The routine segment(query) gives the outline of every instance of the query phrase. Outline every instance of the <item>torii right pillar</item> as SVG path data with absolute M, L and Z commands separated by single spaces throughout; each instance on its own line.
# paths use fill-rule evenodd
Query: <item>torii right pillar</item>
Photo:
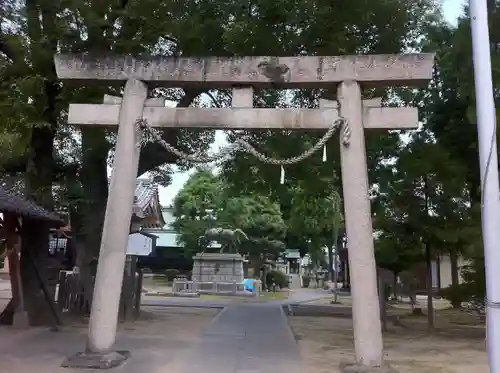
M 342 372 L 347 373 L 374 372 L 395 372 L 394 369 L 384 364 L 383 357 L 383 345 L 378 297 L 377 280 L 374 252 L 374 246 L 366 155 L 364 128 L 399 129 L 418 128 L 418 114 L 417 109 L 403 111 L 399 108 L 380 108 L 381 99 L 363 100 L 359 83 L 355 81 L 344 81 L 339 86 L 337 95 L 340 106 L 340 114 L 347 122 L 341 135 L 341 163 L 348 252 L 350 274 L 356 364 L 344 366 Z M 401 116 L 402 112 L 408 114 Z

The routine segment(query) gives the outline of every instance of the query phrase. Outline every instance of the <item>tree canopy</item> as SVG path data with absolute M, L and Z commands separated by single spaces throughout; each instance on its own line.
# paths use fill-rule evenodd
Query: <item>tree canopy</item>
M 275 250 L 284 246 L 276 242 L 285 237 L 286 227 L 278 204 L 273 202 L 267 197 L 255 194 L 245 195 L 232 195 L 224 184 L 223 180 L 206 169 L 198 169 L 189 179 L 174 200 L 174 215 L 176 219 L 174 226 L 179 231 L 178 242 L 184 246 L 187 255 L 191 255 L 197 251 L 204 250 L 201 239 L 208 238 L 204 245 L 209 247 L 213 240 L 223 245 L 228 243 L 232 238 L 229 230 L 241 233 L 233 237 L 240 238 L 237 249 L 242 253 L 258 250 Z M 225 231 L 220 231 L 218 236 L 217 228 Z
M 80 0 L 57 2 L 45 0 L 7 1 L 0 2 L 0 167 L 3 182 L 13 182 L 44 207 L 51 209 L 55 202 L 69 207 L 72 225 L 82 267 L 98 254 L 108 190 L 108 171 L 117 132 L 103 127 L 74 128 L 66 123 L 67 109 L 71 102 L 101 103 L 104 94 L 120 95 L 121 87 L 95 86 L 58 81 L 52 57 L 57 52 L 71 53 L 182 56 L 330 55 L 427 51 L 437 52 L 437 64 L 431 85 L 420 90 L 363 88 L 364 98 L 384 97 L 384 105 L 413 104 L 420 108 L 422 128 L 416 133 L 366 131 L 368 173 L 373 195 L 373 222 L 380 235 L 377 243 L 378 263 L 403 269 L 419 257 L 424 242 L 432 246 L 434 254 L 443 253 L 480 256 L 480 197 L 470 25 L 467 8 L 455 27 L 445 22 L 434 0 L 343 1 L 239 0 L 181 2 L 150 0 Z M 260 163 L 244 152 L 221 164 L 220 175 L 201 168 L 195 172 L 174 202 L 176 225 L 188 256 L 199 250 L 199 238 L 209 227 L 240 229 L 264 251 L 266 246 L 276 253 L 284 247 L 301 249 L 303 253 L 328 244 L 342 223 L 339 147 L 335 137 L 326 146 L 326 163 L 318 153 L 299 163 L 285 167 L 285 183 L 280 185 L 277 166 Z M 295 156 L 312 146 L 322 134 L 306 131 L 234 131 L 228 134 L 229 142 L 242 137 L 268 156 L 280 158 Z M 327 90 L 256 90 L 254 107 L 318 107 L 319 98 L 335 99 L 334 87 Z M 170 184 L 174 163 L 184 171 L 194 166 L 151 141 L 142 146 L 139 175 L 146 172 L 163 185 Z M 154 88 L 150 96 L 164 97 L 179 107 L 198 106 L 229 107 L 231 98 L 228 90 L 203 90 L 194 86 L 186 89 Z M 205 155 L 214 137 L 214 132 L 169 128 L 161 130 L 164 140 L 186 152 Z M 499 97 L 500 13 L 497 0 L 488 1 L 496 101 Z M 38 226 L 38 235 L 22 247 L 43 262 L 43 247 L 47 245 L 47 230 Z M 22 266 L 28 298 L 36 298 L 37 288 L 27 262 Z

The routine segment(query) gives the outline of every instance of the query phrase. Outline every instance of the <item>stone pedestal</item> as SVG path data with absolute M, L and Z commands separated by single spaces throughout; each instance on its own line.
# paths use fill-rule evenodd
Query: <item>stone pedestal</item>
M 313 275 L 310 280 L 308 287 L 308 288 L 313 289 L 317 289 L 318 287 L 318 283 L 315 276 Z
M 342 373 L 398 373 L 398 371 L 394 368 L 389 366 L 373 367 L 357 364 L 341 364 L 340 369 Z
M 67 358 L 60 366 L 64 368 L 81 369 L 103 370 L 107 370 L 118 367 L 124 363 L 131 354 L 127 351 L 115 351 L 117 352 L 101 353 L 97 353 L 89 352 L 79 353 L 74 356 Z
M 197 282 L 233 282 L 240 283 L 244 280 L 243 259 L 240 254 L 220 253 L 198 253 L 193 259 L 192 281 Z

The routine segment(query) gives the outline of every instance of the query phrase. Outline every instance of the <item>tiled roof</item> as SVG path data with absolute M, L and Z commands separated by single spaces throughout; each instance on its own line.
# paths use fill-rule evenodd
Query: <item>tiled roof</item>
M 15 193 L 4 186 L 0 186 L 0 212 L 7 212 L 14 213 L 23 217 L 32 219 L 41 220 L 49 222 L 54 226 L 61 226 L 66 225 L 56 214 L 52 213 L 22 196 Z
M 158 189 L 157 186 L 147 179 L 137 179 L 136 183 L 136 187 L 134 195 L 134 201 L 135 205 L 141 209 L 146 209 L 150 203 L 152 198 L 154 198 L 155 193 L 158 193 Z
M 152 224 L 152 227 L 162 227 L 165 223 L 161 211 L 161 206 L 159 200 L 158 186 L 147 178 L 139 178 L 136 182 L 136 187 L 134 195 L 134 201 L 133 214 L 139 218 L 143 218 L 154 215 L 158 220 L 158 224 Z

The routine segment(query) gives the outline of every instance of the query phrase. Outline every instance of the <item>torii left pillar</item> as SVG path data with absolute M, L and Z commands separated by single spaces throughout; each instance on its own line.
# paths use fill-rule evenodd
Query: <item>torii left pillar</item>
M 129 79 L 126 83 L 120 109 L 118 133 L 103 230 L 92 304 L 86 351 L 68 359 L 63 363 L 64 367 L 92 369 L 107 369 L 118 366 L 128 357 L 128 353 L 113 351 L 115 341 L 119 310 L 120 294 L 116 289 L 121 289 L 126 258 L 123 249 L 127 246 L 134 199 L 134 193 L 139 161 L 140 143 L 136 128 L 136 121 L 142 117 L 148 90 L 144 83 L 135 79 Z M 129 222 L 124 224 L 125 219 Z

